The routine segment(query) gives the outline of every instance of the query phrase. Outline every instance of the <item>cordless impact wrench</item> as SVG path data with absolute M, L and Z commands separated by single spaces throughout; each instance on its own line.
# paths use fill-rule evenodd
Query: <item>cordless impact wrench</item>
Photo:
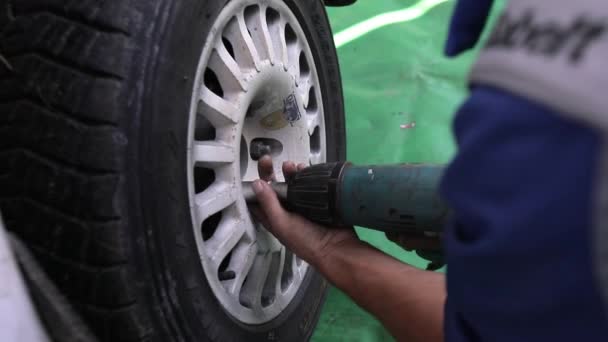
M 315 165 L 298 172 L 285 183 L 271 183 L 273 188 L 287 210 L 297 213 L 314 222 L 329 227 L 360 226 L 407 238 L 420 237 L 440 239 L 450 210 L 438 196 L 438 186 L 445 166 L 425 164 L 407 164 L 376 166 L 356 166 L 349 163 L 340 162 Z M 436 269 L 444 265 L 443 253 L 439 250 L 416 250 L 418 255 L 430 261 L 429 269 Z M 248 203 L 255 203 L 257 200 L 250 183 L 243 183 L 244 196 Z

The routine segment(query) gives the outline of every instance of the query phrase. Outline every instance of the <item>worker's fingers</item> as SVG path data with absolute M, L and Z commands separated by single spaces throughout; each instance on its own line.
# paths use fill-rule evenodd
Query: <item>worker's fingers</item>
M 287 181 L 288 181 L 293 178 L 294 175 L 299 171 L 301 171 L 307 167 L 309 166 L 307 164 L 301 163 L 296 165 L 295 163 L 290 161 L 287 161 L 283 163 L 283 173 Z
M 267 218 L 271 227 L 266 228 L 271 228 L 282 225 L 287 220 L 288 214 L 284 209 L 279 201 L 275 192 L 268 184 L 261 180 L 256 180 L 253 184 L 253 188 L 258 200 L 259 205 L 263 213 Z
M 249 209 L 254 219 L 261 224 L 266 227 L 270 226 L 270 222 L 267 217 L 263 210 L 258 206 L 256 205 L 251 205 L 250 204 Z
M 260 178 L 261 179 L 268 182 L 269 181 L 273 181 L 275 177 L 272 158 L 267 155 L 262 157 L 262 158 L 258 160 L 258 171 Z
M 286 181 L 287 181 L 291 180 L 297 171 L 297 167 L 295 163 L 290 161 L 286 161 L 285 163 L 284 161 L 282 168 Z

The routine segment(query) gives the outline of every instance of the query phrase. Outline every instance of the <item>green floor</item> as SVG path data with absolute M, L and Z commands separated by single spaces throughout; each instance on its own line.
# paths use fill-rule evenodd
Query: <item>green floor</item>
M 454 1 L 426 0 L 418 2 L 414 0 L 359 0 L 357 4 L 348 8 L 334 8 L 329 10 L 333 31 L 342 39 L 345 35 L 355 39 L 343 45 L 344 41 L 340 40 L 338 51 L 342 70 L 346 105 L 348 141 L 348 159 L 354 163 L 447 162 L 454 155 L 455 148 L 450 129 L 451 120 L 454 112 L 466 95 L 466 74 L 474 57 L 474 53 L 467 53 L 452 61 L 443 57 L 442 50 Z M 392 341 L 391 337 L 375 319 L 361 309 L 336 288 L 331 290 L 312 342 L 331 341 Z M 351 35 L 339 33 L 358 23 L 380 14 L 416 7 L 419 3 L 435 5 L 427 12 L 414 19 L 384 26 L 363 35 L 359 34 Z M 385 239 L 383 234 L 360 229 L 360 236 L 377 247 L 406 262 L 421 267 L 427 264 L 413 254 L 404 251 Z M 400 13 L 407 19 L 417 12 Z

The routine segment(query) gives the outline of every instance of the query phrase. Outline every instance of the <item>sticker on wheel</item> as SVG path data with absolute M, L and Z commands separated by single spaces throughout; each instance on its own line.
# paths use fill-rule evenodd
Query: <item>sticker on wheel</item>
M 283 104 L 283 108 L 275 111 L 263 117 L 260 122 L 261 126 L 269 130 L 279 130 L 284 128 L 289 125 L 293 126 L 295 122 L 299 121 L 301 119 L 301 115 L 298 104 L 296 95 L 292 93 L 285 99 Z
M 284 101 L 284 115 L 287 122 L 293 127 L 293 124 L 301 119 L 301 115 L 297 101 L 296 95 L 292 93 L 292 94 L 287 97 Z

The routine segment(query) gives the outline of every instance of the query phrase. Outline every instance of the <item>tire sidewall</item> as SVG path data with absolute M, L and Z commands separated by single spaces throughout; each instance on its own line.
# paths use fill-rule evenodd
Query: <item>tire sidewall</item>
M 297 295 L 279 317 L 264 325 L 252 326 L 239 323 L 223 310 L 205 279 L 193 232 L 188 199 L 187 158 L 188 118 L 195 75 L 202 50 L 211 27 L 228 0 L 204 1 L 184 0 L 167 7 L 166 12 L 154 18 L 157 25 L 162 25 L 166 28 L 153 39 L 157 42 L 151 47 L 152 58 L 145 76 L 142 115 L 132 125 L 137 141 L 132 159 L 136 160 L 131 177 L 136 177 L 140 189 L 139 202 L 131 221 L 139 228 L 132 230 L 132 240 L 139 266 L 149 274 L 141 279 L 153 304 L 150 308 L 156 324 L 166 330 L 161 334 L 186 340 L 281 341 L 308 340 L 318 318 L 327 286 L 326 282 L 314 271 L 309 271 Z M 326 121 L 328 160 L 345 159 L 344 114 L 339 70 L 331 35 L 322 1 L 314 1 L 285 0 L 301 23 L 314 55 L 322 90 Z

